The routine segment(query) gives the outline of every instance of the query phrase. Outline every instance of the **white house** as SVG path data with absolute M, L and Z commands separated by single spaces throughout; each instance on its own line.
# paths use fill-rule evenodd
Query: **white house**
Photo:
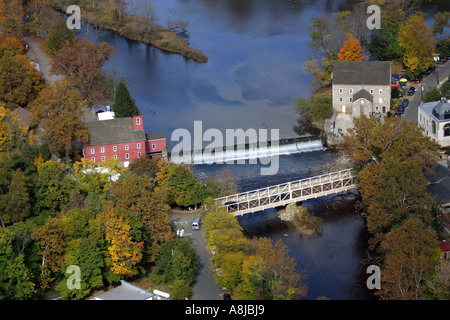
M 428 136 L 435 140 L 440 144 L 442 148 L 449 147 L 450 145 L 450 104 L 446 98 L 442 98 L 441 101 L 430 102 L 426 103 L 421 102 L 418 111 L 418 124 L 423 130 L 424 135 Z

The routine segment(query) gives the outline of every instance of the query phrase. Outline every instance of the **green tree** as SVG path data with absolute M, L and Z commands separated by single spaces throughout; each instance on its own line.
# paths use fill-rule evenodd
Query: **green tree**
M 191 170 L 187 167 L 186 167 L 172 163 L 160 162 L 160 170 L 155 178 L 157 185 L 157 190 L 160 190 L 166 193 L 167 197 L 167 203 L 171 205 L 177 205 L 185 207 L 202 203 L 206 199 L 213 196 L 213 192 L 206 187 L 200 182 L 196 180 L 195 176 Z
M 170 283 L 176 280 L 183 280 L 190 285 L 195 280 L 195 274 L 199 260 L 199 258 L 192 243 L 186 238 L 174 238 L 161 244 L 155 263 L 156 267 L 155 271 L 160 277 L 160 281 L 164 283 Z
M 332 100 L 331 98 L 322 96 L 312 95 L 310 99 L 302 98 L 297 99 L 294 101 L 293 108 L 299 112 L 302 117 L 307 117 L 316 128 L 323 130 L 324 120 L 331 117 L 333 113 Z
M 0 226 L 5 226 L 5 224 L 9 224 L 21 221 L 28 217 L 30 213 L 30 202 L 31 202 L 29 190 L 29 179 L 19 168 L 18 170 L 7 172 L 4 177 L 8 180 L 0 181 Z
M 66 45 L 70 45 L 75 36 L 74 30 L 67 28 L 66 24 L 66 20 L 59 16 L 57 16 L 50 26 L 49 31 L 45 38 L 44 46 L 49 54 L 53 55 Z
M 140 114 L 138 109 L 135 103 L 134 99 L 132 99 L 128 90 L 124 82 L 122 80 L 118 86 L 115 96 L 113 107 L 113 111 L 115 112 L 115 118 L 129 117 L 136 116 Z
M 0 270 L 3 270 L 0 273 L 0 300 L 16 300 L 14 299 L 20 300 L 32 298 L 35 292 L 35 286 L 32 278 L 32 274 L 25 264 L 25 258 L 23 254 L 16 255 L 13 249 L 14 233 L 7 228 L 0 228 Z
M 72 240 L 67 246 L 65 253 L 65 266 L 75 265 L 79 267 L 81 271 L 80 288 L 74 288 L 70 289 L 67 285 L 67 281 L 71 274 L 66 274 L 64 279 L 57 285 L 57 289 L 64 298 L 74 298 L 81 299 L 89 295 L 94 288 L 102 287 L 103 283 L 102 269 L 104 266 L 104 262 L 101 251 L 95 242 L 88 238 L 79 238 L 81 239 Z
M 381 20 L 381 28 L 372 30 L 370 38 L 370 42 L 367 46 L 372 55 L 378 59 L 384 61 L 394 60 L 395 61 L 400 61 L 402 57 L 402 49 L 399 44 L 398 39 L 398 34 L 401 22 L 399 13 L 397 12 L 392 12 L 389 16 Z
M 37 169 L 37 175 L 33 180 L 33 186 L 34 200 L 32 204 L 32 214 L 37 215 L 45 215 L 43 216 L 54 215 L 62 211 L 70 200 L 72 194 L 76 189 L 76 182 L 68 175 L 67 168 L 61 163 L 51 160 L 45 161 L 45 162 L 38 158 L 35 162 Z

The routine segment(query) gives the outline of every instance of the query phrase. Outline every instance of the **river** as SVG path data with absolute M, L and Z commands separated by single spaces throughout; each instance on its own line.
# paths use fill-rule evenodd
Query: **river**
M 352 1 L 326 0 L 309 1 L 275 0 L 156 0 L 152 1 L 159 24 L 164 25 L 167 18 L 188 20 L 189 24 L 187 37 L 192 47 L 202 50 L 210 59 L 206 64 L 198 64 L 179 55 L 166 53 L 152 47 L 129 40 L 110 32 L 101 32 L 98 41 L 105 41 L 116 47 L 116 54 L 105 69 L 114 72 L 118 79 L 124 79 L 143 116 L 146 132 L 165 131 L 170 150 L 173 145 L 170 140 L 171 133 L 180 127 L 192 131 L 195 119 L 203 121 L 203 129 L 216 128 L 220 130 L 241 128 L 278 129 L 281 138 L 296 136 L 300 131 L 297 114 L 292 108 L 293 101 L 300 97 L 309 97 L 313 90 L 309 85 L 312 78 L 301 69 L 302 63 L 310 58 L 308 27 L 312 18 L 348 8 Z M 309 288 L 307 299 L 316 299 L 321 296 L 333 299 L 373 299 L 372 293 L 366 289 L 364 271 L 360 266 L 367 253 L 367 234 L 363 217 L 354 211 L 355 197 L 350 194 L 337 197 L 330 197 L 304 202 L 308 209 L 324 219 L 320 235 L 302 236 L 289 224 L 278 219 L 274 210 L 268 210 L 238 218 L 248 237 L 263 236 L 276 240 L 280 239 L 286 244 Z M 239 180 L 241 190 L 247 190 L 311 176 L 334 168 L 335 154 L 325 149 L 280 156 L 278 174 L 270 176 L 260 176 L 260 165 L 227 165 Z M 196 165 L 192 168 L 199 180 L 218 173 L 223 165 Z M 139 8 L 139 0 L 134 0 L 134 12 Z M 434 13 L 438 7 L 431 5 L 428 11 Z M 442 6 L 448 2 L 444 1 L 433 1 Z M 95 33 L 91 30 L 88 35 L 92 40 Z

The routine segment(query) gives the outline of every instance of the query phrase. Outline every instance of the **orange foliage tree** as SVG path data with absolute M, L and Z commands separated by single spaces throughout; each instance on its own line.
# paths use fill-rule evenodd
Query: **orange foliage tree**
M 362 53 L 363 49 L 358 40 L 354 38 L 347 40 L 344 42 L 343 46 L 338 54 L 338 60 L 343 61 L 364 61 L 365 57 Z

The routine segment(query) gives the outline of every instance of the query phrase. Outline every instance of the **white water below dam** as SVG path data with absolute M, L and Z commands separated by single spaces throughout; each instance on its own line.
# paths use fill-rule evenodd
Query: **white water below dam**
M 271 157 L 285 155 L 324 150 L 324 147 L 320 137 L 305 137 L 307 138 L 285 139 L 281 143 L 271 145 L 266 143 L 259 145 L 250 145 L 230 146 L 223 148 L 206 148 L 202 150 L 197 150 L 181 155 L 170 155 L 170 161 L 175 163 L 194 164 L 229 164 L 238 163 L 236 164 L 255 163 L 259 159 L 263 164 L 265 159 L 270 159 Z

